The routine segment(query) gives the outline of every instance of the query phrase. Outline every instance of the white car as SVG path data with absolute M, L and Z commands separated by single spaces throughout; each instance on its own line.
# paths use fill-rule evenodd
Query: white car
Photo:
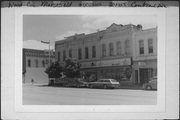
M 112 88 L 119 88 L 120 87 L 120 83 L 114 79 L 99 79 L 98 81 L 94 82 L 92 82 L 88 83 L 89 88 L 105 88 L 103 89 Z

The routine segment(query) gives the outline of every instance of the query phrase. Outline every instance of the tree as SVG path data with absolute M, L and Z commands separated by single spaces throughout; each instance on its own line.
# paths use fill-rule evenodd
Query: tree
M 80 77 L 80 65 L 76 60 L 72 59 L 66 59 L 64 65 L 63 69 L 64 73 L 67 77 L 73 78 L 76 77 Z
M 63 69 L 61 65 L 57 62 L 53 63 L 49 66 L 51 67 L 48 67 L 45 71 L 45 73 L 47 73 L 49 78 L 59 78 L 63 75 L 60 74 L 63 72 Z

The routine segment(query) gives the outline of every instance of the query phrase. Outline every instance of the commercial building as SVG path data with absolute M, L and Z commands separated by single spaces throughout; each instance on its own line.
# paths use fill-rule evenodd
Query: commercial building
M 152 34 L 154 40 L 154 37 L 157 34 L 156 31 L 150 30 L 143 30 L 141 25 L 135 25 L 131 24 L 125 25 L 119 25 L 114 23 L 108 27 L 104 30 L 98 31 L 94 33 L 88 34 L 76 34 L 72 36 L 67 37 L 63 40 L 60 40 L 55 43 L 55 59 L 61 63 L 67 58 L 75 58 L 80 62 L 81 66 L 81 71 L 86 74 L 89 79 L 106 78 L 113 78 L 124 83 L 135 83 L 135 71 L 142 67 L 133 64 L 139 64 L 140 60 L 145 60 L 146 62 L 146 58 L 142 58 L 138 56 L 138 48 L 139 38 L 143 38 L 145 42 L 149 35 L 150 39 Z M 157 69 L 157 60 L 156 64 L 152 63 Z M 152 44 L 156 44 L 156 39 Z M 137 82 L 138 84 L 140 80 L 138 78 Z M 154 49 L 154 53 L 158 51 Z M 149 61 L 151 57 L 147 59 Z M 153 31 L 153 34 L 150 33 Z M 148 46 L 143 46 L 146 47 Z M 158 54 L 153 54 L 156 55 Z
M 139 31 L 135 32 L 133 36 L 134 40 L 134 45 L 133 43 L 134 48 L 133 52 L 133 60 L 134 78 L 134 83 L 137 84 L 142 84 L 150 80 L 152 77 L 157 76 L 157 28 L 151 28 L 153 29 L 142 30 L 144 31 Z
M 27 49 L 23 48 L 23 65 L 26 69 L 27 67 L 30 68 L 36 67 L 37 68 L 42 67 L 44 68 L 48 66 L 49 62 L 49 51 L 47 50 L 41 50 L 31 49 Z M 55 52 L 51 51 L 50 54 L 51 54 L 50 57 L 50 63 L 54 62 L 55 58 Z
M 31 82 L 31 79 L 34 79 L 36 82 L 41 83 L 45 81 L 48 82 L 48 77 L 44 71 L 45 71 L 49 64 L 49 51 L 47 50 L 43 50 L 29 49 L 23 48 L 23 77 L 24 77 L 23 79 L 24 83 L 28 83 Z M 56 52 L 52 51 L 50 53 L 50 63 L 54 62 L 55 60 L 55 53 Z

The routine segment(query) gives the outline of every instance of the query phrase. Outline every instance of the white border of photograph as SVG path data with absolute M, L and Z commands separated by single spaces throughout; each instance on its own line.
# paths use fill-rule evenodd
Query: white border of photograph
M 15 54 L 15 69 L 16 87 L 15 86 L 16 91 L 15 93 L 16 99 L 16 110 L 19 112 L 53 112 L 161 112 L 165 111 L 165 40 L 165 12 L 163 9 L 159 9 L 151 8 L 153 9 L 145 8 L 136 9 L 132 8 L 85 8 L 87 9 L 81 8 L 59 8 L 55 9 L 53 8 L 49 8 L 43 9 L 45 8 L 32 9 L 27 8 L 23 9 L 17 9 L 16 14 L 16 25 L 15 32 L 15 49 L 16 47 Z M 23 15 L 152 15 L 157 16 L 158 36 L 157 35 L 158 47 L 158 80 L 157 101 L 157 105 L 74 105 L 73 107 L 70 105 L 22 105 L 22 72 L 22 52 L 23 30 L 22 32 L 23 24 Z
M 83 119 L 144 119 L 158 119 L 178 118 L 179 108 L 179 80 L 178 76 L 179 72 L 179 31 L 178 27 L 179 25 L 179 11 L 177 7 L 165 8 L 112 8 L 108 7 L 90 8 L 32 8 L 23 7 L 21 8 L 5 8 L 1 10 L 2 28 L 1 35 L 2 43 L 1 49 L 2 51 L 2 78 L 1 76 L 2 82 L 1 81 L 2 89 L 2 112 L 2 119 Z M 78 14 L 85 15 L 105 14 L 116 15 L 157 15 L 158 31 L 158 82 L 157 101 L 157 105 L 90 105 L 47 105 L 23 105 L 22 102 L 22 42 L 23 35 L 22 30 L 23 26 L 22 16 L 25 14 L 45 14 L 43 15 L 51 14 L 58 15 L 65 14 L 74 15 Z M 165 40 L 166 42 L 166 48 L 165 45 Z

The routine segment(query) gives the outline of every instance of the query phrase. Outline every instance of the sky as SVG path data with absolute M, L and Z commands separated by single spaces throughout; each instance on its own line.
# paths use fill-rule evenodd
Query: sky
M 135 24 L 133 25 L 141 24 L 143 27 L 143 29 L 147 29 L 149 28 L 156 27 L 157 25 L 157 21 L 155 16 L 139 15 L 140 16 L 134 15 L 118 15 L 114 16 L 110 15 L 24 15 L 23 18 L 23 48 L 38 49 L 48 49 L 48 44 L 44 44 L 39 41 L 49 41 L 50 39 L 50 43 L 51 49 L 55 49 L 54 48 L 55 41 L 62 40 L 66 37 L 76 34 L 84 33 L 86 34 L 96 32 L 99 28 L 99 30 L 103 30 L 110 26 L 113 23 L 126 25 L 127 24 Z

